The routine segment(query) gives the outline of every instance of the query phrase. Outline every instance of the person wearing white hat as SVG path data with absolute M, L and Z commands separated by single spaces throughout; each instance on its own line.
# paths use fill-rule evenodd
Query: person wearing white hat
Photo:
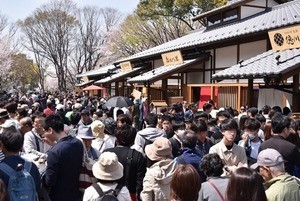
M 99 151 L 101 153 L 106 149 L 115 147 L 116 139 L 116 137 L 109 135 L 105 133 L 105 124 L 98 120 L 96 120 L 90 125 L 93 134 L 95 137 L 95 138 L 92 142 L 92 147 L 93 147 Z
M 98 180 L 97 184 L 101 189 L 104 193 L 112 189 L 113 190 L 118 191 L 117 198 L 120 201 L 131 201 L 131 198 L 128 190 L 126 186 L 118 185 L 117 181 L 123 177 L 123 166 L 118 160 L 118 158 L 116 154 L 111 152 L 103 152 L 100 157 L 98 161 L 94 164 L 92 169 L 93 173 L 93 174 Z M 83 198 L 83 201 L 88 201 L 97 199 L 100 196 L 94 186 L 90 186 L 85 190 Z

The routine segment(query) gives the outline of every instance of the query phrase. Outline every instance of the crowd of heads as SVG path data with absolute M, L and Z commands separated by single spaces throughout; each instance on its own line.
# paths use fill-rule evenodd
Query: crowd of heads
M 15 153 L 23 148 L 24 134 L 30 131 L 34 128 L 52 141 L 56 140 L 53 133 L 64 133 L 83 138 L 86 148 L 92 147 L 92 140 L 108 135 L 115 136 L 117 145 L 130 147 L 134 144 L 138 131 L 147 128 L 158 128 L 166 132 L 166 137 L 158 137 L 150 144 L 144 147 L 144 153 L 147 158 L 149 167 L 159 161 L 173 158 L 172 152 L 174 148 L 169 139 L 176 138 L 180 143 L 181 149 L 198 150 L 200 141 L 203 145 L 209 140 L 209 147 L 223 139 L 225 143 L 237 144 L 245 139 L 249 140 L 258 139 L 265 141 L 277 134 L 281 135 L 299 148 L 300 120 L 291 118 L 292 114 L 290 109 L 286 107 L 282 109 L 278 106 L 270 107 L 266 105 L 262 108 L 242 106 L 239 111 L 229 107 L 222 108 L 217 110 L 213 101 L 206 102 L 200 109 L 198 103 L 189 103 L 185 101 L 151 112 L 150 107 L 147 114 L 139 122 L 134 121 L 130 113 L 126 114 L 121 109 L 116 112 L 116 118 L 113 118 L 114 110 L 105 106 L 105 100 L 94 97 L 71 95 L 34 94 L 8 97 L 0 103 L 1 145 L 3 151 Z M 242 167 L 230 172 L 231 174 L 227 189 L 226 200 L 240 200 L 241 194 L 244 200 L 266 200 L 263 185 L 263 180 L 267 181 L 272 178 L 272 174 L 277 175 L 284 172 L 284 163 L 279 153 L 275 152 L 270 154 L 270 149 L 267 153 L 263 151 L 258 154 L 256 164 L 259 172 L 246 167 Z M 193 165 L 185 164 L 178 166 L 172 177 L 170 196 L 175 200 L 197 200 L 199 191 L 203 182 L 200 171 L 208 178 L 213 177 L 220 177 L 226 169 L 226 165 L 217 153 L 208 154 L 208 150 L 202 150 L 200 165 L 197 170 Z M 93 169 L 94 175 L 104 183 L 111 180 L 116 181 L 123 176 L 123 167 L 113 153 L 102 153 Z M 102 177 L 107 170 L 111 178 Z M 115 166 L 119 169 L 112 173 Z M 11 119 L 17 120 L 17 126 Z M 137 100 L 137 104 L 145 105 Z M 140 109 L 141 116 L 144 111 Z M 133 112 L 131 107 L 128 112 Z M 246 191 L 251 185 L 251 190 Z M 211 115 L 214 109 L 215 115 Z M 269 165 L 265 162 L 269 160 Z

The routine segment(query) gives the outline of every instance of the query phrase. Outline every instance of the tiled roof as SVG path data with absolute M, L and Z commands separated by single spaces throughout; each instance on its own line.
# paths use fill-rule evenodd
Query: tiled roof
M 230 39 L 234 39 L 246 35 L 248 35 L 250 38 L 252 34 L 260 32 L 265 32 L 274 29 L 300 23 L 300 0 L 296 0 L 291 2 L 290 2 L 273 7 L 271 11 L 263 14 L 238 23 L 216 29 L 204 32 L 195 32 L 168 42 L 158 46 L 151 48 L 147 50 L 117 61 L 116 63 L 133 60 L 140 58 L 147 57 L 163 53 L 196 46 L 204 46 L 219 42 L 223 40 Z
M 78 74 L 76 77 L 78 78 L 86 76 L 93 76 L 102 75 L 106 74 L 108 70 L 113 69 L 116 67 L 113 65 L 107 65 L 109 66 L 98 67 L 100 68 L 89 71 L 85 72 L 86 73 Z
M 206 12 L 202 13 L 199 15 L 193 18 L 194 22 L 196 20 L 212 14 L 219 12 L 220 10 L 231 9 L 237 7 L 241 5 L 243 5 L 251 1 L 254 1 L 252 0 L 230 0 L 232 1 L 228 1 L 227 4 L 224 5 L 211 10 Z
M 142 69 L 140 68 L 134 68 L 133 70 L 129 72 L 125 72 L 121 71 L 117 73 L 102 79 L 95 82 L 95 84 L 100 84 L 111 83 L 118 79 L 122 78 L 123 77 L 131 75 L 133 73 L 139 72 Z
M 91 80 L 87 82 L 83 82 L 75 85 L 77 87 L 83 87 L 94 82 L 96 80 Z
M 162 66 L 154 69 L 143 74 L 132 78 L 127 81 L 130 83 L 136 83 L 148 81 L 157 80 L 158 78 L 163 76 L 174 71 L 185 67 L 198 61 L 200 60 L 198 59 L 193 59 L 191 60 L 187 60 L 182 64 L 173 65 L 167 66 Z
M 268 76 L 274 76 L 283 74 L 291 71 L 296 68 L 300 68 L 300 48 L 288 49 L 290 50 L 278 51 L 270 50 L 238 64 L 228 68 L 213 75 L 212 78 L 217 80 L 228 79 L 234 79 L 241 78 L 239 79 L 248 78 L 262 78 Z

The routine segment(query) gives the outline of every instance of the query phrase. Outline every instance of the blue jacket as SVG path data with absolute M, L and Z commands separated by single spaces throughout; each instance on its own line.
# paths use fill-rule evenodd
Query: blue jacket
M 182 151 L 182 155 L 177 157 L 175 160 L 176 160 L 178 164 L 189 164 L 193 165 L 198 172 L 200 171 L 199 166 L 200 166 L 201 158 L 200 153 L 195 149 L 197 148 L 184 148 Z
M 177 164 L 190 164 L 196 169 L 199 174 L 202 183 L 206 181 L 206 177 L 203 171 L 200 170 L 200 166 L 202 157 L 201 156 L 199 152 L 196 148 L 184 148 L 182 151 L 182 155 L 175 158 Z
M 197 140 L 196 150 L 197 148 L 197 150 L 200 154 L 201 158 L 205 155 L 209 153 L 210 148 L 214 145 L 210 139 L 208 138 L 206 138 L 204 143 L 200 142 L 202 141 Z
M 47 186 L 51 187 L 50 195 L 51 201 L 75 201 L 80 198 L 79 185 L 79 178 L 80 170 L 82 165 L 83 157 L 83 145 L 81 141 L 71 136 L 66 136 L 57 142 L 57 144 L 50 149 L 48 153 L 47 163 L 47 167 L 45 175 L 45 182 Z

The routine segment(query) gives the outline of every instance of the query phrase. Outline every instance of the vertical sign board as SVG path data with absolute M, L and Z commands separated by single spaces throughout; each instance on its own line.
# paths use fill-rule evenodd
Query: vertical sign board
M 161 54 L 161 56 L 165 67 L 166 66 L 180 64 L 184 63 L 181 52 L 179 51 L 172 51 L 174 52 L 164 53 L 166 54 Z
M 130 61 L 126 62 L 120 63 L 120 65 L 122 72 L 128 72 L 132 71 L 132 66 Z
M 300 46 L 300 25 L 296 25 L 298 26 L 289 27 L 289 28 L 280 29 L 273 31 L 271 31 L 267 34 L 269 34 L 269 38 L 272 46 L 272 49 L 276 51 L 281 51 L 287 49 L 295 48 L 299 48 Z

